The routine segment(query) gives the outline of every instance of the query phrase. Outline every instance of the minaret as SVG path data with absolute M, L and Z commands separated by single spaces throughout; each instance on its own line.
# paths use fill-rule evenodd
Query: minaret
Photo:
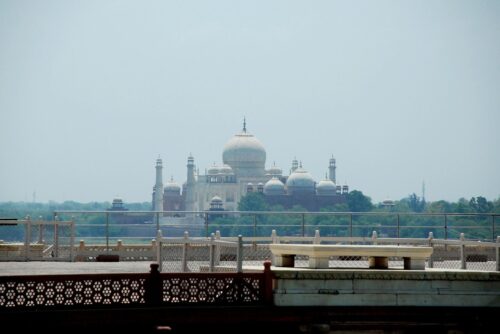
M 295 157 L 292 162 L 292 167 L 290 173 L 290 174 L 294 172 L 297 168 L 298 170 L 299 165 L 297 160 Z
M 336 161 L 332 154 L 332 158 L 330 158 L 329 163 L 329 179 L 332 181 L 336 184 Z
M 190 154 L 187 161 L 187 174 L 185 201 L 185 210 L 188 211 L 194 211 L 195 207 L 195 194 L 194 190 L 195 184 L 195 170 L 194 159 L 191 154 Z
M 154 196 L 153 211 L 163 211 L 163 193 L 162 172 L 162 161 L 160 157 L 156 160 L 156 180 L 154 190 Z

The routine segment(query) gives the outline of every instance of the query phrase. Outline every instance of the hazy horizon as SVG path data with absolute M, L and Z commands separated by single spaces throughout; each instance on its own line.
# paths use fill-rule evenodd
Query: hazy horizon
M 0 201 L 32 201 L 35 192 L 37 201 L 111 202 L 116 195 L 128 202 L 149 202 L 155 179 L 155 161 L 160 154 L 164 164 L 164 184 L 172 177 L 180 184 L 186 180 L 186 159 L 191 152 L 201 174 L 214 163 L 222 163 L 222 146 L 240 130 L 245 116 L 248 131 L 261 141 L 267 152 L 267 169 L 275 163 L 287 174 L 295 156 L 318 182 L 324 178 L 332 154 L 337 160 L 337 182 L 363 192 L 376 203 L 388 198 L 397 200 L 416 192 L 420 197 L 424 180 L 426 199 L 454 201 L 481 195 L 492 201 L 500 196 L 500 129 L 500 1 L 252 1 L 20 1 L 0 0 Z

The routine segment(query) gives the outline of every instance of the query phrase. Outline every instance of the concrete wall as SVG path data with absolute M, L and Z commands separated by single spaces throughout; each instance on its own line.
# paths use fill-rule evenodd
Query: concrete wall
M 424 271 L 410 270 L 312 270 L 291 268 L 287 269 L 273 268 L 276 278 L 274 299 L 276 306 L 426 306 L 469 307 L 500 307 L 500 273 L 496 272 L 460 271 L 448 271 L 428 269 Z

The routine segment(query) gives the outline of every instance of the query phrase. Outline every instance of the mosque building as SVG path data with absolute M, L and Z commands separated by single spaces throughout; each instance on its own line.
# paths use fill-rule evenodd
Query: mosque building
M 310 211 L 318 211 L 320 208 L 346 202 L 346 196 L 349 190 L 347 185 L 338 185 L 336 181 L 336 160 L 332 157 L 329 162 L 328 174 L 323 180 L 316 182 L 308 171 L 294 158 L 289 175 L 283 175 L 283 170 L 274 165 L 266 170 L 266 150 L 260 141 L 253 135 L 248 132 L 244 120 L 242 132 L 235 135 L 224 145 L 222 156 L 222 165 L 215 164 L 206 169 L 205 175 L 201 175 L 195 165 L 193 155 L 189 156 L 187 160 L 187 178 L 182 187 L 172 179 L 163 186 L 162 179 L 162 161 L 159 157 L 156 163 L 156 182 L 153 188 L 153 211 L 198 211 L 213 210 L 236 211 L 240 200 L 249 192 L 260 192 L 270 205 L 282 205 L 285 209 L 300 205 Z

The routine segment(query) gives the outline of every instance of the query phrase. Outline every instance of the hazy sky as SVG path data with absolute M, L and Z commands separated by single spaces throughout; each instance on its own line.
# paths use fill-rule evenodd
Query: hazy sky
M 500 1 L 290 1 L 87 1 L 0 1 L 0 201 L 31 201 L 36 190 L 36 201 L 110 201 L 117 195 L 127 202 L 150 201 L 155 177 L 154 163 L 159 154 L 164 161 L 164 182 L 172 176 L 181 183 L 186 179 L 186 159 L 191 151 L 201 172 L 214 163 L 221 163 L 224 143 L 241 130 L 244 115 L 247 119 L 247 129 L 266 146 L 268 168 L 274 162 L 286 172 L 296 156 L 318 181 L 324 177 L 332 153 L 337 160 L 337 177 L 340 183 L 362 191 L 377 202 L 387 198 L 399 199 L 414 192 L 420 195 L 424 179 L 427 200 L 456 200 L 481 195 L 494 200 L 500 193 Z

